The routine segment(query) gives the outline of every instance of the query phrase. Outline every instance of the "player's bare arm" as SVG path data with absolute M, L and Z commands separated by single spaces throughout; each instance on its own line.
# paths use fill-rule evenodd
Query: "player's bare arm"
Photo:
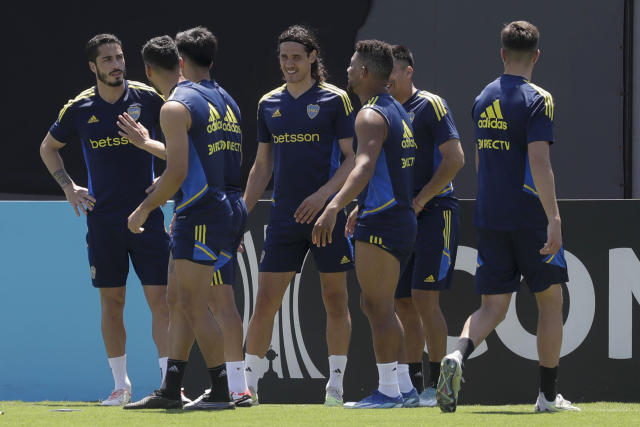
M 358 144 L 354 167 L 341 189 L 327 206 L 316 222 L 312 234 L 312 242 L 320 247 L 331 243 L 333 229 L 335 225 L 337 213 L 356 197 L 364 188 L 374 174 L 377 160 L 381 151 L 383 143 L 387 136 L 388 124 L 382 115 L 371 109 L 360 110 L 356 118 L 355 125 L 355 132 L 358 139 Z
M 355 154 L 353 150 L 353 138 L 344 138 L 339 140 L 339 144 L 344 158 L 343 162 L 329 181 L 314 193 L 307 197 L 299 206 L 294 214 L 295 222 L 304 223 L 311 223 L 316 216 L 322 209 L 330 196 L 338 191 L 344 183 L 355 165 Z
M 155 156 L 164 160 L 166 159 L 166 152 L 165 145 L 161 142 L 150 138 L 149 132 L 144 125 L 134 120 L 127 112 L 119 115 L 117 124 L 120 129 L 118 132 L 120 136 L 128 139 L 133 145 L 150 153 Z
M 249 213 L 252 210 L 265 190 L 272 176 L 274 164 L 272 144 L 259 142 L 255 161 L 250 171 L 245 191 L 243 197 Z
M 86 188 L 76 185 L 65 170 L 63 161 L 58 151 L 66 145 L 57 140 L 48 132 L 40 146 L 40 155 L 47 168 L 64 192 L 67 199 L 74 209 L 77 216 L 80 216 L 80 212 L 86 214 L 93 209 L 93 204 L 97 201 L 94 197 L 90 195 Z
M 128 226 L 131 232 L 138 233 L 143 231 L 142 227 L 151 211 L 164 203 L 177 192 L 187 175 L 188 169 L 188 133 L 191 119 L 188 110 L 180 103 L 170 101 L 163 105 L 160 114 L 160 124 L 166 139 L 167 164 L 165 170 L 158 181 L 155 188 L 128 218 Z
M 544 246 L 539 252 L 544 255 L 554 254 L 562 247 L 561 220 L 556 198 L 554 176 L 550 160 L 549 143 L 546 141 L 536 141 L 528 144 L 528 151 L 531 174 L 542 205 L 548 220 L 547 237 L 547 241 Z
M 450 139 L 439 146 L 439 150 L 442 155 L 442 160 L 432 177 L 430 181 L 426 183 L 414 200 L 414 209 L 416 214 L 423 210 L 425 205 L 434 197 L 450 182 L 451 182 L 458 172 L 464 165 L 465 160 L 463 151 L 459 139 Z

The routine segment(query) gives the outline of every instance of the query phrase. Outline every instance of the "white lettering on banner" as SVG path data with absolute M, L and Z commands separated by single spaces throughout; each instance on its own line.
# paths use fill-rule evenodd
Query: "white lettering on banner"
M 584 340 L 590 331 L 595 313 L 595 294 L 591 278 L 586 268 L 579 259 L 565 249 L 565 256 L 570 279 L 567 285 L 570 301 L 569 314 L 563 328 L 563 341 L 561 351 L 561 357 L 573 352 Z M 538 355 L 535 335 L 531 334 L 523 328 L 518 318 L 516 310 L 516 299 L 514 292 L 505 320 L 495 328 L 496 332 L 506 347 L 519 356 L 532 360 L 538 360 Z
M 618 248 L 609 250 L 609 341 L 608 354 L 611 359 L 632 359 L 632 319 L 633 299 L 640 303 L 640 262 L 631 248 Z

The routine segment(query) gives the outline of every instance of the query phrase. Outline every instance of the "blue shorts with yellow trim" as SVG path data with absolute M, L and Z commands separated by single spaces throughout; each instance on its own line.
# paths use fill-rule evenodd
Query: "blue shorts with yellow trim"
M 167 285 L 167 268 L 169 256 L 169 237 L 165 231 L 162 210 L 156 209 L 151 213 L 143 226 L 145 231 L 136 235 L 128 230 L 126 218 L 118 222 L 104 220 L 89 213 L 87 220 L 88 233 L 86 237 L 92 282 L 93 286 L 97 288 L 116 287 L 125 286 L 129 270 L 129 257 L 142 285 Z
M 443 291 L 450 288 L 457 254 L 459 221 L 458 201 L 453 198 L 436 198 L 429 203 L 417 217 L 418 227 L 417 237 L 413 252 L 399 281 L 395 297 L 400 298 L 410 297 L 412 289 Z
M 225 203 L 229 209 L 222 212 L 213 210 L 206 204 L 195 209 L 191 209 L 177 214 L 171 238 L 171 252 L 174 259 L 187 259 L 203 265 L 214 265 L 216 271 L 230 261 L 237 248 L 232 246 L 236 238 L 234 231 L 234 218 L 228 198 Z
M 284 219 L 279 215 L 272 215 L 266 230 L 266 236 L 259 271 L 264 272 L 300 272 L 307 253 L 310 249 L 319 272 L 327 273 L 347 271 L 353 269 L 353 250 L 350 240 L 344 236 L 347 215 L 344 209 L 338 213 L 332 236 L 332 243 L 324 247 L 318 247 L 312 243 L 311 235 L 316 219 L 309 224 L 296 223 L 292 216 L 288 219 Z
M 541 255 L 539 252 L 547 240 L 547 232 L 545 227 L 536 229 L 525 229 L 513 231 L 500 231 L 484 229 L 478 229 L 478 256 L 475 283 L 476 292 L 480 294 L 499 294 L 515 292 L 519 290 L 522 275 L 530 290 L 535 293 L 546 290 L 550 285 L 568 282 L 568 276 L 563 247 L 555 255 Z
M 235 284 L 237 264 L 237 249 L 241 243 L 247 220 L 248 215 L 246 206 L 243 200 L 241 192 L 228 192 L 227 195 L 231 203 L 233 214 L 233 232 L 235 239 L 233 243 L 233 255 L 231 260 L 222 266 L 222 268 L 214 272 L 211 285 L 220 285 L 224 284 L 233 286 Z
M 417 230 L 417 226 L 416 217 L 414 211 L 408 208 L 395 207 L 358 218 L 354 231 L 353 239 L 376 245 L 391 254 L 398 259 L 401 265 L 401 272 L 406 266 L 414 246 Z

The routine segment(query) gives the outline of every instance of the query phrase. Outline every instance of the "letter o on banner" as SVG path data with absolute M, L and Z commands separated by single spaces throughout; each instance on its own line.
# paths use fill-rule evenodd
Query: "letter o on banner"
M 584 340 L 590 331 L 595 313 L 595 294 L 591 278 L 585 266 L 577 257 L 565 250 L 565 256 L 567 263 L 570 280 L 566 283 L 570 299 L 569 314 L 563 328 L 563 340 L 560 357 L 564 356 L 575 350 Z M 516 298 L 512 297 L 505 320 L 495 329 L 497 334 L 508 349 L 520 356 L 532 360 L 538 360 L 538 355 L 536 343 L 536 336 L 531 334 L 523 328 L 518 318 L 516 308 Z

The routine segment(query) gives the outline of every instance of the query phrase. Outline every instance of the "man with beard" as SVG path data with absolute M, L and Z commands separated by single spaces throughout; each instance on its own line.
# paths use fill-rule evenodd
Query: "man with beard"
M 127 227 L 127 216 L 145 197 L 145 190 L 153 183 L 153 156 L 129 143 L 129 139 L 118 136 L 117 117 L 125 112 L 152 130 L 156 128 L 163 99 L 150 87 L 138 82 L 125 80 L 125 64 L 121 41 L 112 34 L 99 34 L 89 40 L 86 47 L 90 68 L 97 78 L 96 85 L 82 92 L 65 105 L 41 144 L 40 153 L 43 161 L 64 192 L 79 217 L 81 211 L 87 216 L 87 242 L 92 285 L 100 290 L 102 335 L 115 383 L 114 390 L 101 405 L 116 406 L 128 403 L 131 398 L 131 383 L 126 372 L 126 334 L 123 318 L 126 283 L 130 258 L 143 286 L 144 293 L 152 313 L 152 335 L 159 352 L 159 361 L 163 377 L 166 370 L 168 311 L 166 300 L 167 266 L 169 255 L 168 239 L 161 210 L 153 210 L 144 225 L 145 232 L 138 234 L 131 233 Z M 82 146 L 88 173 L 88 189 L 77 185 L 66 172 L 59 150 L 68 143 L 79 139 Z

